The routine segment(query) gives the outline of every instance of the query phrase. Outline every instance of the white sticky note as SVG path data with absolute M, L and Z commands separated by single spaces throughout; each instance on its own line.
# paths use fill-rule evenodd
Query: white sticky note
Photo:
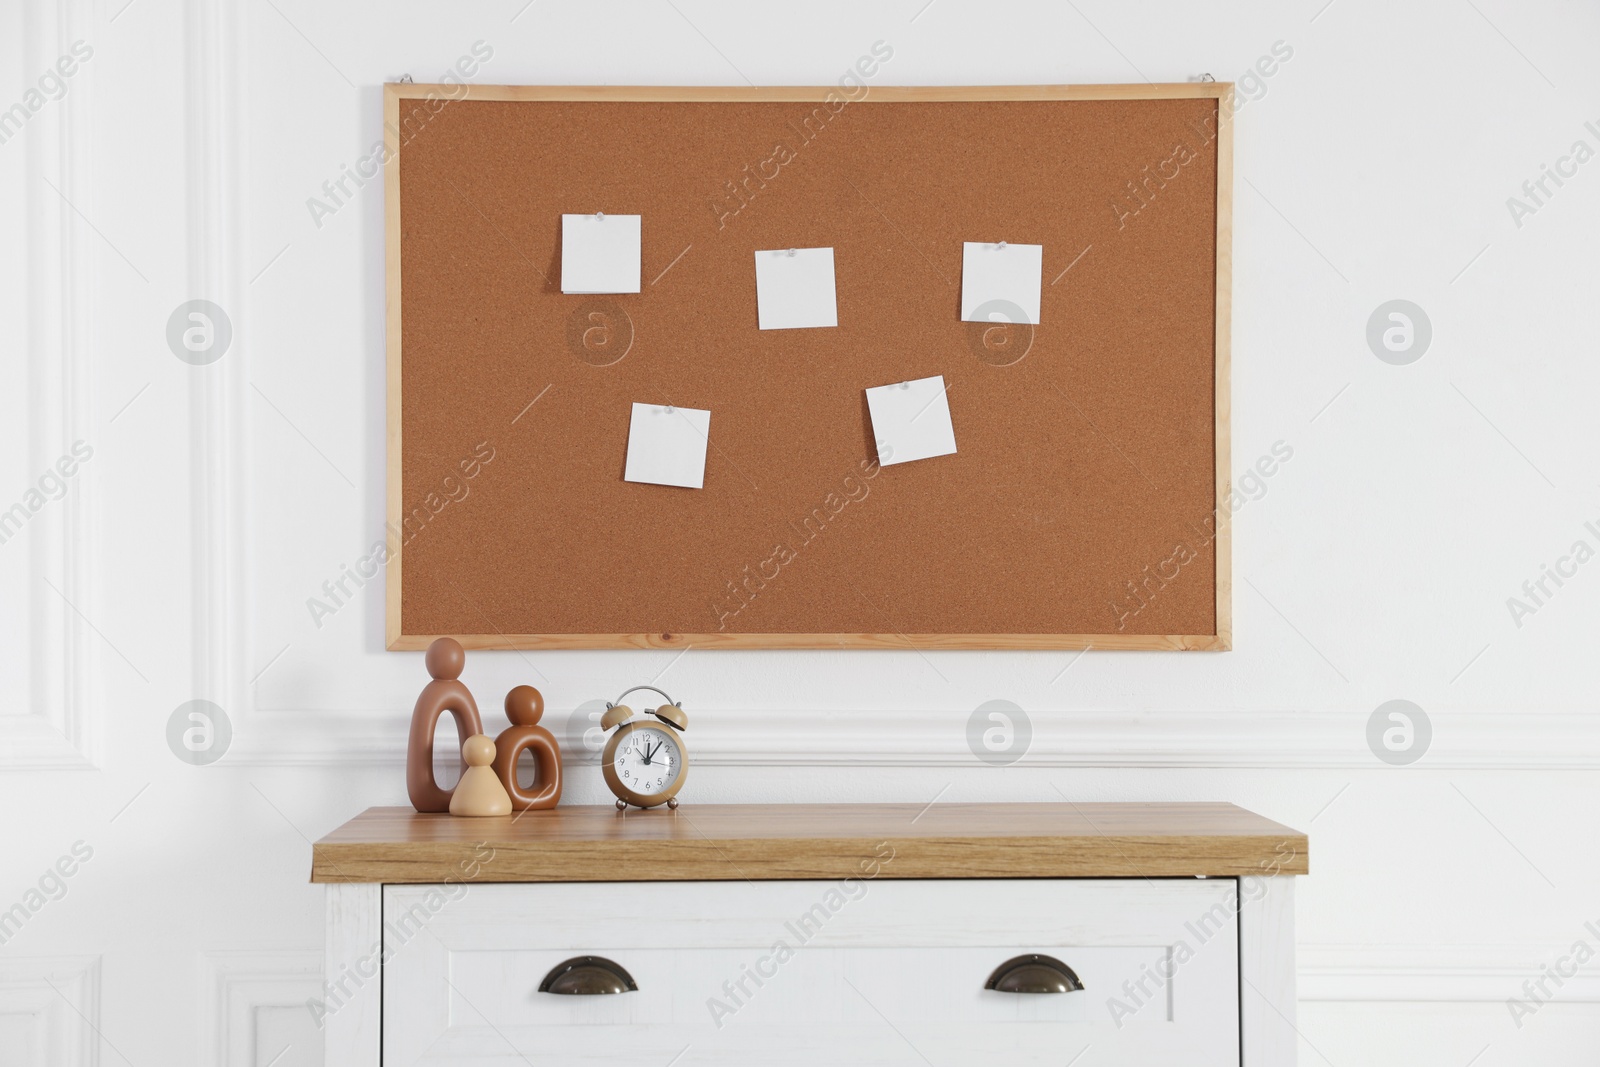
M 955 453 L 957 449 L 947 401 L 944 378 L 940 375 L 911 381 L 867 389 L 866 393 L 874 438 L 877 443 L 880 464 L 884 466 Z
M 838 326 L 833 247 L 774 250 L 757 250 L 755 254 L 759 329 L 764 330 Z
M 562 214 L 561 285 L 563 293 L 600 294 L 641 292 L 641 215 L 596 214 Z
M 710 412 L 704 410 L 633 403 L 624 478 L 629 481 L 700 489 L 703 485 Z
M 961 321 L 1039 323 L 1042 285 L 1042 245 L 964 242 L 961 309 Z

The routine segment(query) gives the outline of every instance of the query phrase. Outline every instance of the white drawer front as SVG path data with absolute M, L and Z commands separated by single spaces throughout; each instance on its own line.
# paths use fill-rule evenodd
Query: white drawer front
M 1238 939 L 1233 879 L 1075 881 L 1029 880 L 647 883 L 397 886 L 385 888 L 384 1065 L 615 1065 L 795 1064 L 1067 1064 L 1086 1048 L 1082 1067 L 1182 1062 L 1200 1067 L 1238 1067 Z M 1086 988 L 1063 995 L 1004 994 L 982 988 L 997 964 L 1028 951 L 1052 955 L 1072 967 Z M 578 955 L 601 955 L 625 967 L 640 988 L 622 995 L 560 996 L 536 992 L 551 967 Z

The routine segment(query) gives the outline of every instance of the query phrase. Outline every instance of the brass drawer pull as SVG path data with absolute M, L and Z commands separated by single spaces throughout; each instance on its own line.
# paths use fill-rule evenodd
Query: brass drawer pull
M 984 988 L 1006 993 L 1039 994 L 1065 993 L 1084 990 L 1084 985 L 1072 969 L 1060 960 L 1041 954 L 1024 954 L 1008 960 L 995 969 L 986 982 Z
M 539 992 L 563 995 L 592 995 L 624 993 L 639 990 L 635 980 L 622 966 L 610 960 L 596 956 L 580 956 L 563 961 L 548 973 L 539 986 Z

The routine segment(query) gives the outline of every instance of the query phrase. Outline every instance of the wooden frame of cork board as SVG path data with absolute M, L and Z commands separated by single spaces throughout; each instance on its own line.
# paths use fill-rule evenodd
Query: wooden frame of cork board
M 413 651 L 446 634 L 470 648 L 774 648 L 1227 650 L 1231 645 L 1229 418 L 1232 84 L 934 88 L 696 88 L 385 86 L 387 401 L 387 647 Z M 959 322 L 962 241 L 1043 244 L 1042 319 L 1036 328 Z M 560 293 L 560 214 L 593 211 L 644 216 L 640 294 L 588 297 Z M 752 254 L 756 249 L 832 246 L 836 250 L 838 328 L 758 331 Z M 959 452 L 887 468 L 877 465 L 864 389 L 942 373 Z M 623 481 L 631 401 L 711 410 L 704 489 L 692 490 Z

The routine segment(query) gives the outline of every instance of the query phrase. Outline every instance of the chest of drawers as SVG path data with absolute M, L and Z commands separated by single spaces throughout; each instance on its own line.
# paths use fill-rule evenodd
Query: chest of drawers
M 1209 1067 L 1294 1063 L 1292 876 L 1308 869 L 1304 836 L 1229 805 L 1060 805 L 943 806 L 718 806 L 619 815 L 609 808 L 570 808 L 481 821 L 375 808 L 316 844 L 313 878 L 329 883 L 326 986 L 312 1008 L 324 1026 L 328 1067 L 471 1065 L 641 1064 L 1063 1064 L 1084 1053 L 1097 1066 L 1181 1062 Z

